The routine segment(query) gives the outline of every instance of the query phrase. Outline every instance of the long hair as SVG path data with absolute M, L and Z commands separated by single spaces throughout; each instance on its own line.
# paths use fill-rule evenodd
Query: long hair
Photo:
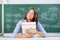
M 36 22 L 37 25 L 38 21 L 38 14 L 35 8 L 31 8 L 28 10 L 32 10 L 30 9 L 34 10 L 34 15 L 32 21 L 32 22 Z M 24 18 L 25 19 L 27 20 L 27 16 L 26 18 L 27 14 L 26 14 Z

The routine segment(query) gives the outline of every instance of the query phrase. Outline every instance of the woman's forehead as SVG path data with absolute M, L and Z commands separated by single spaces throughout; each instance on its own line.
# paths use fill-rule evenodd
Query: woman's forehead
M 33 11 L 32 9 L 28 11 L 32 13 L 33 12 L 34 14 L 34 10 Z

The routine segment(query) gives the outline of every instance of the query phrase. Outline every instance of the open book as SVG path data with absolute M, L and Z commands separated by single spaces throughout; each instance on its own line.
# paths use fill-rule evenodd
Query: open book
M 22 25 L 22 32 L 23 34 L 26 33 L 26 29 L 35 28 L 36 30 L 36 22 L 23 22 L 21 23 Z

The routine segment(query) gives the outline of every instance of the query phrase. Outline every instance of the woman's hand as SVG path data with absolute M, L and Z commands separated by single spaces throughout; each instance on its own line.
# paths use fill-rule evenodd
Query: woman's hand
M 36 34 L 36 29 L 32 28 L 31 29 L 27 29 L 26 32 L 27 33 L 31 35 L 32 35 Z
M 32 38 L 33 36 L 27 33 L 23 34 L 23 37 L 21 38 Z
M 26 33 L 24 34 L 16 34 L 15 38 L 32 38 L 34 36 L 29 35 L 31 34 Z

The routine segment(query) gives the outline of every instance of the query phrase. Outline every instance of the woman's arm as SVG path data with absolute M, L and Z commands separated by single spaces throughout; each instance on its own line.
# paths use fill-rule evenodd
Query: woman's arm
M 32 35 L 28 34 L 16 34 L 15 38 L 32 38 Z
M 36 34 L 40 35 L 41 37 L 45 37 L 45 34 L 42 32 L 36 31 Z
M 16 34 L 15 38 L 23 38 L 23 36 L 24 35 Z
M 22 29 L 21 28 L 21 21 L 19 21 L 16 26 L 13 32 L 11 37 L 14 38 L 31 38 L 32 36 L 31 35 L 27 33 L 28 34 L 19 34 L 19 31 L 20 33 Z
M 47 37 L 47 34 L 42 25 L 38 22 L 37 26 L 37 30 L 36 33 L 40 35 L 42 37 Z
M 21 34 L 20 30 L 21 32 L 21 19 L 17 24 L 11 36 L 13 39 L 16 35 L 17 34 L 20 32 Z
M 27 33 L 31 34 L 33 36 L 35 34 L 37 34 L 41 36 L 41 37 L 45 37 L 45 34 L 43 32 L 37 31 L 37 30 L 32 28 L 32 29 L 27 30 Z
M 47 37 L 47 33 L 46 32 L 40 23 L 38 23 L 36 27 L 36 29 L 30 28 L 32 29 L 27 29 L 27 31 L 26 32 L 30 34 L 32 34 L 32 36 L 35 34 L 37 34 L 41 36 L 42 37 Z

